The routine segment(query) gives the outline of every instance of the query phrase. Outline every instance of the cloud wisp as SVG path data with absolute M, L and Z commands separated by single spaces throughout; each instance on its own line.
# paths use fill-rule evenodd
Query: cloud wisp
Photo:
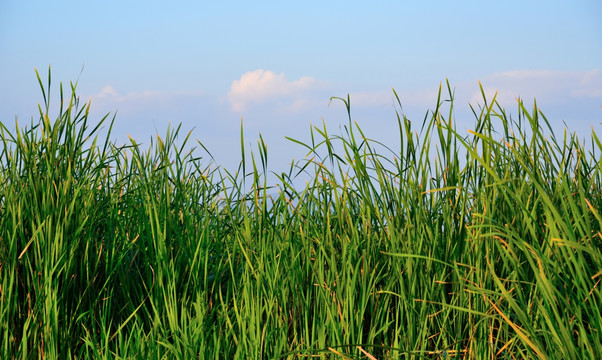
M 587 100 L 602 99 L 602 73 L 598 68 L 587 71 L 525 70 L 517 70 L 491 74 L 481 79 L 484 91 L 488 99 L 491 99 L 496 92 L 498 93 L 497 100 L 502 106 L 510 106 L 516 104 L 516 98 L 520 98 L 526 101 L 531 101 L 535 99 L 557 104 L 570 102 L 578 99 Z M 482 96 L 479 89 L 474 90 L 474 84 L 463 83 L 459 87 L 464 94 L 471 92 L 472 94 L 468 96 L 470 104 L 482 103 Z
M 148 90 L 140 92 L 131 92 L 124 94 L 119 93 L 112 85 L 107 85 L 101 89 L 101 91 L 92 97 L 93 102 L 94 100 L 105 103 L 112 103 L 116 104 L 123 103 L 158 103 L 168 102 L 172 99 L 182 97 L 201 97 L 205 95 L 202 91 L 185 91 L 167 92 Z
M 215 94 L 199 91 L 176 91 L 166 92 L 150 90 L 122 93 L 109 84 L 91 97 L 93 108 L 98 112 L 105 113 L 119 110 L 120 117 L 130 122 L 167 119 L 175 121 L 194 121 L 206 128 L 210 125 L 217 128 L 221 126 L 236 128 L 241 118 L 232 114 L 243 115 L 247 123 L 263 130 L 275 127 L 289 128 L 295 124 L 304 124 L 324 118 L 328 120 L 339 117 L 340 110 L 337 102 L 333 101 L 329 110 L 329 101 L 332 96 L 346 97 L 350 93 L 352 111 L 356 114 L 373 119 L 391 116 L 398 105 L 390 85 L 394 88 L 401 101 L 403 113 L 414 118 L 419 118 L 436 107 L 438 88 L 436 84 L 416 89 L 398 87 L 393 83 L 384 88 L 374 90 L 350 89 L 348 85 L 333 83 L 310 76 L 289 80 L 284 73 L 260 69 L 245 73 L 231 84 L 223 103 L 223 94 Z M 597 123 L 602 103 L 602 72 L 598 69 L 585 71 L 517 70 L 489 74 L 480 78 L 487 100 L 491 101 L 496 92 L 498 104 L 510 111 L 516 107 L 518 98 L 523 99 L 527 106 L 536 98 L 539 106 L 562 119 L 576 119 L 584 123 Z M 454 90 L 455 108 L 462 115 L 470 114 L 468 103 L 478 107 L 483 103 L 478 79 L 459 82 L 449 81 Z M 448 99 L 446 86 L 443 80 L 441 101 Z

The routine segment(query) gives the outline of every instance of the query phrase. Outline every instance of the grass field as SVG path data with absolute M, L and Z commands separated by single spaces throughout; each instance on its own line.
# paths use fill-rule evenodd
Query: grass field
M 89 104 L 79 104 L 74 85 L 59 88 L 61 102 L 53 109 L 50 104 L 51 78 L 39 78 L 43 100 L 38 121 L 12 131 L 2 122 L 0 154 L 0 359 L 276 359 L 534 359 L 594 359 L 602 356 L 602 164 L 602 144 L 593 129 L 586 143 L 567 132 L 555 137 L 543 113 L 518 101 L 517 118 L 513 120 L 494 100 L 483 97 L 484 106 L 474 109 L 474 125 L 468 135 L 454 130 L 452 90 L 444 85 L 434 109 L 421 122 L 393 113 L 391 123 L 399 132 L 399 143 L 390 149 L 366 137 L 349 114 L 349 123 L 336 135 L 329 134 L 325 126 L 311 128 L 311 143 L 302 144 L 309 156 L 276 173 L 278 185 L 266 183 L 268 148 L 261 138 L 252 154 L 242 146 L 240 168 L 228 171 L 189 151 L 191 140 L 176 127 L 143 148 L 134 140 L 122 147 L 99 135 L 100 126 L 111 129 L 112 119 L 88 119 Z M 303 187 L 295 179 L 304 176 L 310 179 Z M 350 115 L 349 99 L 333 99 L 344 102 Z

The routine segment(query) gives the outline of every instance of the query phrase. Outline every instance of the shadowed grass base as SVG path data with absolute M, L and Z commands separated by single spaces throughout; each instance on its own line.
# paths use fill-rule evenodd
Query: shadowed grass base
M 457 133 L 452 123 L 453 93 L 441 94 L 435 109 L 416 130 L 402 114 L 396 114 L 400 140 L 395 151 L 365 137 L 359 126 L 350 120 L 339 136 L 328 135 L 326 127 L 312 127 L 310 145 L 291 139 L 308 149 L 308 157 L 277 175 L 279 185 L 266 184 L 268 148 L 260 138 L 257 153 L 241 153 L 241 164 L 235 172 L 219 169 L 184 150 L 189 134 L 178 146 L 180 127 L 156 138 L 146 151 L 133 140 L 126 146 L 116 146 L 107 139 L 98 139 L 99 126 L 89 128 L 88 105 L 80 106 L 72 84 L 70 97 L 64 98 L 61 84 L 59 116 L 52 123 L 49 118 L 50 76 L 45 87 L 39 77 L 44 99 L 38 122 L 11 132 L 2 124 L 2 146 L 0 150 L 0 358 L 247 359 L 373 359 L 516 358 L 587 359 L 602 355 L 601 233 L 602 215 L 601 142 L 592 130 L 590 144 L 581 144 L 573 134 L 554 137 L 544 116 L 535 107 L 530 112 L 519 101 L 518 120 L 511 120 L 493 99 L 475 111 L 475 129 L 466 136 Z M 294 186 L 298 175 L 312 179 L 303 187 Z M 337 99 L 345 103 L 350 114 L 349 99 Z

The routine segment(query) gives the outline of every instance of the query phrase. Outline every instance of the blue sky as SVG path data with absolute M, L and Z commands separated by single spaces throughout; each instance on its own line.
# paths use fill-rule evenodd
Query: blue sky
M 59 1 L 55 2 L 3 0 L 0 9 L 0 120 L 11 125 L 17 115 L 22 124 L 30 121 L 42 99 L 33 68 L 45 75 L 50 64 L 55 83 L 79 80 L 78 93 L 83 100 L 92 100 L 92 116 L 97 119 L 107 112 L 117 112 L 114 140 L 124 142 L 129 134 L 143 143 L 158 131 L 162 135 L 169 124 L 181 124 L 210 149 L 220 164 L 231 168 L 240 159 L 240 122 L 242 116 L 248 143 L 255 143 L 260 131 L 267 142 L 271 164 L 278 168 L 305 152 L 284 139 L 284 135 L 308 140 L 310 124 L 322 124 L 322 119 L 335 134 L 346 117 L 343 105 L 329 102 L 330 96 L 351 96 L 353 117 L 368 135 L 394 145 L 396 128 L 392 87 L 400 94 L 404 112 L 411 120 L 422 121 L 425 112 L 434 107 L 439 84 L 447 78 L 456 90 L 455 116 L 459 127 L 467 130 L 474 122 L 467 103 L 478 104 L 479 80 L 489 96 L 497 90 L 500 101 L 511 113 L 516 111 L 516 96 L 532 104 L 533 97 L 554 126 L 562 130 L 564 123 L 586 137 L 592 126 L 602 134 L 602 1 L 421 1 L 241 2 L 213 3 L 186 1 L 107 1 L 101 2 Z

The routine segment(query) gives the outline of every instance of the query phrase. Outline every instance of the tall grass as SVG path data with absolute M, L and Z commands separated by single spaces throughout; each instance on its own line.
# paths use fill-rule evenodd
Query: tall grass
M 484 106 L 474 109 L 475 125 L 467 136 L 454 130 L 452 87 L 441 88 L 437 105 L 417 127 L 401 113 L 396 113 L 399 142 L 394 149 L 367 138 L 351 117 L 350 99 L 333 99 L 345 103 L 350 120 L 339 135 L 329 135 L 326 126 L 310 128 L 311 143 L 290 139 L 307 149 L 308 156 L 277 175 L 279 185 L 267 184 L 268 148 L 260 137 L 256 153 L 241 148 L 241 163 L 236 171 L 221 169 L 189 149 L 190 135 L 173 128 L 144 148 L 134 140 L 121 147 L 109 141 L 113 120 L 106 117 L 92 127 L 88 114 L 90 104 L 80 105 L 73 83 L 66 98 L 61 83 L 59 114 L 54 121 L 49 120 L 51 80 L 49 72 L 46 86 L 38 74 L 44 102 L 39 108 L 39 121 L 12 131 L 1 123 L 0 174 L 0 357 L 8 359 L 124 358 L 234 359 L 313 358 L 335 359 L 512 358 L 575 359 L 598 358 L 602 355 L 602 295 L 599 284 L 602 277 L 602 199 L 601 142 L 592 129 L 590 144 L 581 144 L 573 133 L 555 137 L 544 114 L 519 102 L 515 121 L 494 100 L 483 96 Z M 312 178 L 303 188 L 294 183 L 301 173 Z M 98 136 L 102 125 L 109 129 L 106 137 Z

